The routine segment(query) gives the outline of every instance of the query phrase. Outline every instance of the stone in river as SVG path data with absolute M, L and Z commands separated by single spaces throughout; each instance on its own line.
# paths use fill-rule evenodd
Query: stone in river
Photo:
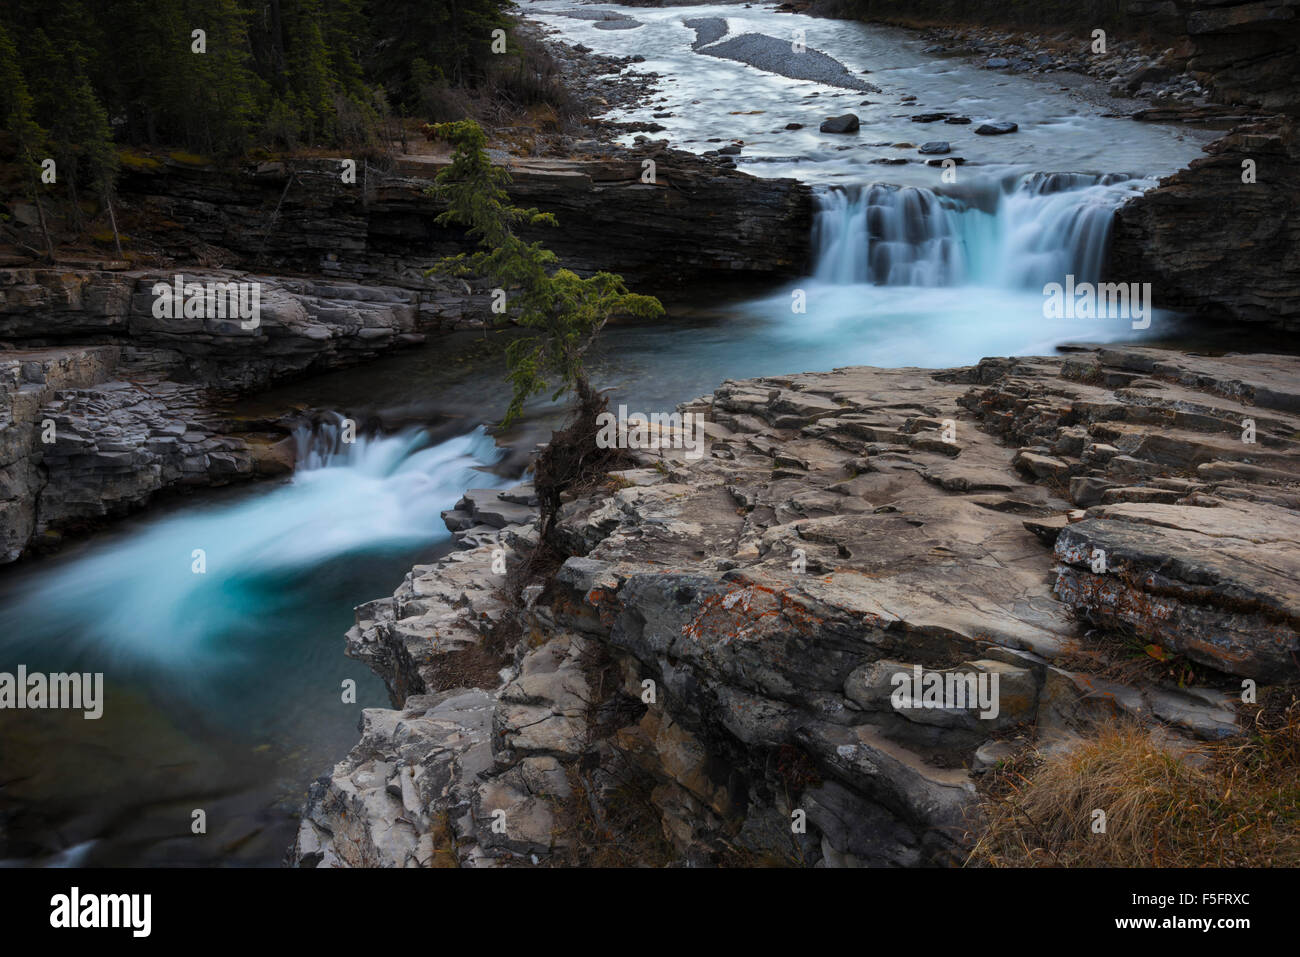
M 798 123 L 790 123 L 785 126 L 785 130 L 798 130 L 803 128 L 804 124 Z
M 821 123 L 819 131 L 829 133 L 847 133 L 856 132 L 859 128 L 859 118 L 854 114 L 849 113 L 839 116 L 829 118 Z
M 983 124 L 974 131 L 979 135 L 997 135 L 1008 134 L 1014 132 L 1018 129 L 1018 125 L 1013 122 L 996 122 Z
M 951 149 L 950 144 L 945 141 L 932 141 L 924 143 L 919 149 L 919 152 L 923 154 L 929 154 L 933 155 L 950 153 Z
M 970 117 L 958 116 L 949 116 L 944 119 L 945 124 L 956 125 L 966 125 L 971 123 Z
M 983 66 L 987 69 L 1003 69 L 1007 68 L 1011 65 L 1008 59 L 1001 57 L 990 57 Z
M 916 114 L 911 117 L 911 122 L 922 123 L 930 123 L 942 120 L 951 114 L 943 112 L 933 112 L 929 113 Z

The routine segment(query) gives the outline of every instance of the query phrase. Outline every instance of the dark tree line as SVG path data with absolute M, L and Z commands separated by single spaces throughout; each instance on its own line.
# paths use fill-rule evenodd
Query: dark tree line
M 237 157 L 254 148 L 363 147 L 388 134 L 392 115 L 448 120 L 447 112 L 463 113 L 459 91 L 483 85 L 505 59 L 527 60 L 512 42 L 505 58 L 492 52 L 493 30 L 506 28 L 510 0 L 2 0 L 0 16 L 0 162 L 12 161 L 41 218 L 47 256 L 53 253 L 40 196 L 53 159 L 59 192 L 77 225 L 82 227 L 83 203 L 96 199 L 118 233 L 112 203 L 121 146 L 158 145 L 215 158 Z
M 236 155 L 253 146 L 341 146 L 364 142 L 384 113 L 417 114 L 431 85 L 473 85 L 489 74 L 493 29 L 506 28 L 507 0 L 6 0 L 0 7 L 0 100 L 7 130 L 23 145 L 45 133 L 50 149 L 72 162 L 79 182 L 94 183 L 111 162 L 103 143 L 164 144 L 211 156 Z M 204 53 L 195 53 L 194 30 L 203 30 Z

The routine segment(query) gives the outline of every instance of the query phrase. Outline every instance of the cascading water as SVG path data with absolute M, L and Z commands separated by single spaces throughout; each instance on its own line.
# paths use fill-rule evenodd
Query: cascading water
M 502 456 L 483 428 L 434 444 L 420 429 L 345 442 L 338 417 L 296 431 L 300 468 L 288 483 L 245 487 L 121 527 L 94 542 L 8 575 L 0 602 L 0 666 L 10 671 L 22 663 L 30 672 L 98 672 L 104 674 L 103 717 L 90 721 L 71 711 L 0 711 L 0 817 L 23 821 L 29 843 L 11 853 L 57 865 L 73 846 L 93 864 L 239 861 L 274 864 L 293 837 L 292 813 L 304 784 L 353 746 L 360 708 L 387 705 L 382 684 L 364 665 L 344 658 L 339 644 L 357 602 L 388 594 L 415 562 L 430 560 L 450 537 L 440 516 L 470 487 L 500 487 L 506 481 L 483 470 Z M 204 841 L 187 840 L 190 808 L 205 808 L 211 832 Z
M 763 317 L 766 325 L 746 335 L 744 352 L 732 345 L 728 351 L 728 372 L 735 377 L 857 364 L 938 368 L 971 364 L 985 356 L 1043 354 L 1068 341 L 1106 342 L 1139 336 L 1128 318 L 1061 318 L 1048 314 L 1044 287 L 1072 275 L 1078 284 L 1102 279 L 1115 208 L 1154 182 L 1122 175 L 1022 173 L 978 179 L 966 172 L 964 182 L 943 192 L 927 188 L 886 185 L 820 189 L 811 239 L 813 266 L 811 275 L 773 296 L 746 304 L 747 315 Z
M 1039 173 L 1016 178 L 1009 183 L 995 182 L 963 194 L 941 194 L 925 188 L 878 185 L 857 189 L 831 189 L 819 193 L 820 207 L 814 225 L 815 279 L 823 283 L 931 287 L 970 285 L 1014 289 L 1034 289 L 1072 273 L 1078 281 L 1096 281 L 1103 267 L 1115 208 L 1135 191 L 1127 177 Z
M 356 553 L 400 550 L 448 538 L 439 512 L 451 507 L 466 487 L 498 485 L 501 481 L 478 470 L 501 456 L 482 429 L 430 446 L 421 430 L 342 442 L 340 421 L 327 420 L 317 427 L 303 426 L 294 433 L 300 467 L 290 483 L 248 494 L 233 503 L 210 503 L 152 523 L 135 534 L 102 546 L 51 571 L 0 615 L 0 648 L 10 660 L 12 643 L 60 633 L 64 651 L 75 647 L 104 666 L 192 666 L 197 662 L 219 665 L 235 647 L 246 652 L 243 636 L 258 633 L 261 622 L 281 604 L 282 583 L 327 562 Z

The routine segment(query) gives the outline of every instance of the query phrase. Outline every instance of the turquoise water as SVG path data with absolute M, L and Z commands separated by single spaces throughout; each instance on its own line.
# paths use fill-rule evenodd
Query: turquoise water
M 504 479 L 483 470 L 502 455 L 481 429 L 434 444 L 417 428 L 341 446 L 327 428 L 299 434 L 303 467 L 289 483 L 265 484 L 170 507 L 150 518 L 129 522 L 90 544 L 7 575 L 0 598 L 0 658 L 6 670 L 103 672 L 106 686 L 103 718 L 85 721 L 80 712 L 0 711 L 0 810 L 10 858 L 46 860 L 73 847 L 71 858 L 84 863 L 275 864 L 293 837 L 295 812 L 306 784 L 352 747 L 361 707 L 388 705 L 383 685 L 363 666 L 342 656 L 342 640 L 357 602 L 391 593 L 412 564 L 446 551 L 449 537 L 440 517 L 467 487 L 500 485 Z M 191 833 L 193 810 L 207 814 L 208 834 Z M 342 683 L 356 681 L 356 703 L 343 702 Z M 205 572 L 195 572 L 195 549 L 203 550 Z

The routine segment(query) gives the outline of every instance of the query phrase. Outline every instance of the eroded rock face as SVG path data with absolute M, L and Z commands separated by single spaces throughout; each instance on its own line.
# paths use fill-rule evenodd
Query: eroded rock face
M 584 274 L 605 270 L 620 273 L 637 292 L 668 296 L 695 283 L 737 280 L 772 282 L 804 273 L 812 218 L 811 188 L 792 180 L 755 177 L 658 143 L 630 150 L 610 147 L 608 157 L 595 159 L 509 158 L 512 199 L 520 205 L 554 213 L 561 227 L 526 230 L 526 239 L 543 241 L 568 267 Z M 450 158 L 446 155 L 415 154 L 398 157 L 391 172 L 367 168 L 356 185 L 342 184 L 337 160 L 263 164 L 238 174 L 171 165 L 124 174 L 120 190 L 173 226 L 149 238 L 177 260 L 229 267 L 288 269 L 354 281 L 378 282 L 418 289 L 427 286 L 423 273 L 440 257 L 465 251 L 463 230 L 438 226 L 433 220 L 444 208 L 424 193 Z
M 25 345 L 42 346 L 73 342 L 123 342 L 138 351 L 150 351 L 152 364 L 178 381 L 196 382 L 216 388 L 243 390 L 261 388 L 286 377 L 348 365 L 370 359 L 391 348 L 418 344 L 426 331 L 457 322 L 467 296 L 442 289 L 421 291 L 327 280 L 274 277 L 239 272 L 178 267 L 174 270 L 107 271 L 61 268 L 0 270 L 0 339 Z M 155 315 L 155 284 L 172 286 L 178 273 L 189 283 L 247 282 L 259 285 L 260 310 L 257 325 L 231 318 L 160 318 Z
M 1117 210 L 1110 255 L 1112 277 L 1121 281 L 1152 282 L 1156 301 L 1164 306 L 1196 312 L 1209 321 L 1232 319 L 1263 323 L 1290 331 L 1300 326 L 1300 216 L 1294 184 L 1300 174 L 1300 136 L 1294 121 L 1275 120 L 1240 127 L 1206 147 L 1207 155 Z M 1243 182 L 1248 173 L 1253 182 Z
M 0 269 L 0 336 L 15 349 L 0 353 L 0 406 L 7 416 L 0 467 L 6 477 L 0 492 L 0 562 L 13 561 L 30 547 L 54 547 L 61 530 L 124 514 L 143 505 L 162 489 L 224 483 L 291 470 L 294 456 L 281 434 L 250 434 L 221 411 L 227 393 L 261 388 L 286 378 L 362 362 L 386 351 L 423 342 L 424 331 L 461 323 L 468 295 L 445 284 L 422 291 L 338 281 L 271 277 L 221 270 L 185 269 L 150 271 L 92 270 L 62 267 Z M 185 283 L 258 283 L 258 315 L 252 319 L 156 315 L 154 285 L 172 286 L 178 273 Z
M 469 783 L 471 812 L 446 840 L 461 864 L 497 864 L 563 854 L 586 836 L 561 826 L 571 800 L 598 810 L 635 773 L 673 859 L 693 863 L 761 859 L 821 866 L 944 864 L 961 860 L 973 819 L 974 775 L 998 761 L 1016 736 L 1067 742 L 1080 721 L 1120 713 L 1145 722 L 1181 746 L 1236 734 L 1240 679 L 1296 680 L 1297 621 L 1288 583 L 1300 558 L 1292 532 L 1300 502 L 1300 362 L 1279 356 L 1194 357 L 1119 346 L 1048 359 L 990 359 L 973 368 L 946 371 L 857 369 L 730 383 L 682 409 L 706 414 L 709 455 L 694 461 L 675 451 L 641 452 L 642 466 L 614 474 L 609 489 L 566 503 L 558 527 L 572 554 L 545 593 L 532 586 L 518 609 L 503 605 L 491 559 L 501 543 L 515 556 L 536 538 L 523 515 L 531 490 L 469 493 L 447 517 L 464 549 L 434 566 L 417 568 L 393 598 L 361 608 L 348 647 L 384 675 L 397 703 L 432 692 L 503 619 L 519 626 L 514 665 L 491 688 L 493 766 Z M 1123 682 L 1081 667 L 1106 629 L 1117 629 L 1212 668 L 1196 687 Z M 313 828 L 290 859 L 307 863 L 346 860 L 326 835 L 336 827 L 322 795 L 342 790 L 366 754 L 396 761 L 401 745 L 368 740 L 314 792 L 305 815 Z M 969 687 L 971 697 L 926 699 L 925 684 Z M 437 797 L 422 814 L 450 813 L 450 798 Z
M 0 563 L 14 561 L 30 548 L 42 549 L 57 546 L 63 531 L 97 520 L 122 515 L 145 504 L 162 489 L 186 486 L 213 486 L 291 470 L 294 456 L 283 437 L 262 433 L 233 434 L 232 424 L 213 409 L 215 402 L 206 386 L 178 384 L 150 373 L 146 364 L 123 364 L 119 346 L 91 346 L 0 352 Z

